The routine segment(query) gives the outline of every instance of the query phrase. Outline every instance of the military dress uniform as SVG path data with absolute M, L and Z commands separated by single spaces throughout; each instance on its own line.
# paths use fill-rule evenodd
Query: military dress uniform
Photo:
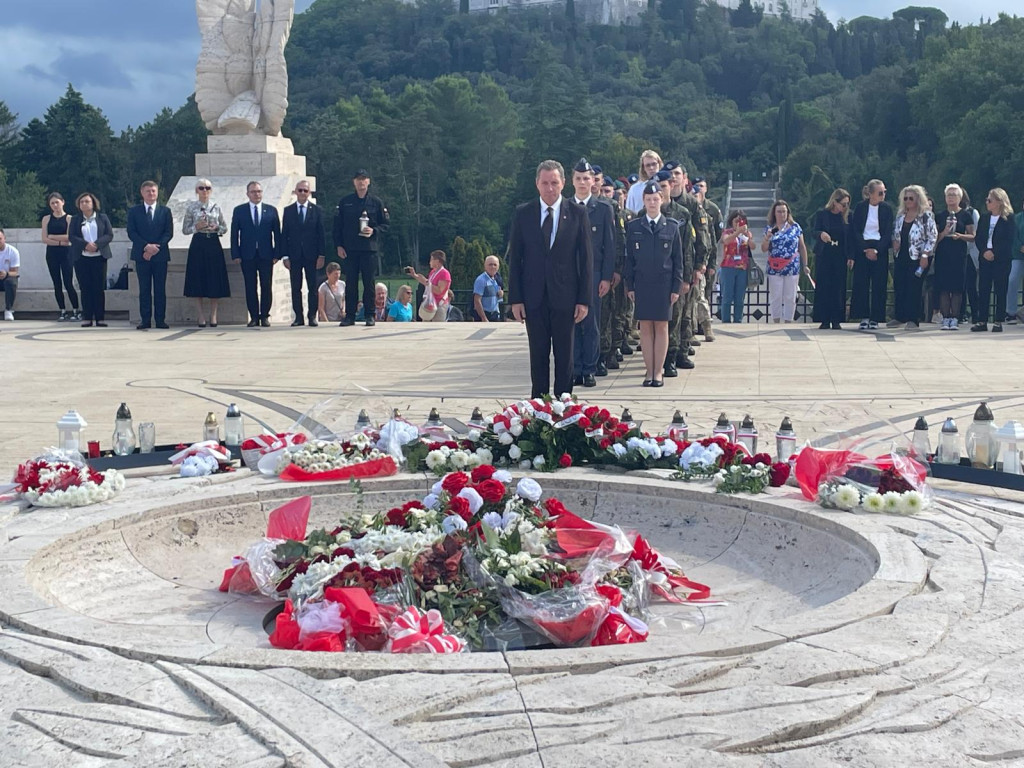
M 335 247 L 344 247 L 346 255 L 341 264 L 346 280 L 346 317 L 342 324 L 354 324 L 359 298 L 358 282 L 361 276 L 363 282 L 362 301 L 364 307 L 373 307 L 375 300 L 375 285 L 377 256 L 380 245 L 380 236 L 387 232 L 390 222 L 388 211 L 381 199 L 368 192 L 362 199 L 354 192 L 341 199 L 336 210 L 333 231 Z M 365 215 L 368 220 L 368 226 L 374 231 L 370 237 L 361 236 L 360 220 Z M 367 317 L 367 325 L 373 324 L 371 312 Z
M 625 250 L 623 279 L 626 285 L 626 291 L 634 291 L 635 317 L 638 321 L 669 321 L 672 314 L 671 293 L 681 294 L 684 277 L 684 261 L 679 222 L 662 214 L 652 226 L 644 213 L 627 224 L 625 236 Z
M 678 335 L 679 347 L 684 353 L 692 346 L 700 344 L 694 338 L 694 313 L 700 282 L 697 276 L 697 271 L 705 267 L 709 258 L 710 244 L 710 234 L 708 230 L 708 220 L 695 196 L 685 191 L 671 200 L 679 204 L 689 212 L 694 234 L 693 244 L 694 248 L 694 273 L 691 283 L 692 288 L 684 297 Z M 683 363 L 684 355 L 678 355 L 675 363 L 680 367 L 692 367 L 692 364 Z

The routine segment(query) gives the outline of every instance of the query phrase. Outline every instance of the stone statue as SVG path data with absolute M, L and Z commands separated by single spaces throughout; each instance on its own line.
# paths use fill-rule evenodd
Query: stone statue
M 284 52 L 294 15 L 294 0 L 195 0 L 202 41 L 202 47 L 197 66 L 196 101 L 206 126 L 214 134 L 252 134 L 279 135 L 288 105 L 287 96 L 288 79 Z

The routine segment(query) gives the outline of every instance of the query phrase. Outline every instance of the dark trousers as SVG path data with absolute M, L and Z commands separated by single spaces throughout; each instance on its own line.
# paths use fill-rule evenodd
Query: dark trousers
M 105 320 L 105 294 L 106 260 L 102 257 L 83 257 L 75 261 L 75 268 L 81 293 L 82 317 L 83 321 L 93 321 L 100 322 Z
M 73 284 L 73 268 L 68 254 L 48 254 L 46 256 L 46 262 L 53 286 L 55 298 L 58 306 L 63 312 L 66 308 L 64 296 L 64 290 L 68 295 L 72 308 L 77 311 L 79 307 L 79 298 Z
M 19 278 L 18 276 L 9 276 L 0 280 L 0 289 L 2 289 L 5 299 L 5 309 L 9 311 L 13 311 L 16 297 Z
M 154 315 L 156 324 L 163 324 L 165 320 L 166 306 L 166 280 L 168 268 L 168 261 L 147 261 L 140 258 L 136 263 L 136 271 L 139 287 L 139 302 L 141 323 L 148 326 Z
M 921 318 L 921 307 L 923 283 L 923 279 L 914 275 L 920 262 L 898 253 L 894 261 L 893 275 L 894 297 L 894 319 L 902 323 L 910 322 L 919 323 Z
M 867 319 L 884 324 L 886 315 L 886 295 L 888 279 L 888 253 L 879 250 L 879 242 L 865 241 L 865 247 L 869 248 L 873 246 L 879 251 L 876 261 L 869 261 L 863 252 L 858 252 L 854 259 L 853 282 L 850 316 L 854 318 Z
M 574 359 L 573 364 L 574 376 L 593 375 L 596 371 L 600 355 L 600 319 L 601 299 L 598 295 L 598 284 L 595 283 L 587 316 L 581 323 L 575 324 L 574 335 Z
M 358 282 L 361 277 L 363 286 L 362 295 L 363 306 L 370 309 L 366 313 L 366 317 L 372 317 L 375 300 L 376 252 L 370 251 L 354 251 L 348 250 L 346 258 L 341 260 L 346 282 L 346 314 L 348 319 L 355 320 L 359 298 L 359 287 Z
M 976 318 L 979 314 L 979 302 L 978 269 L 976 269 L 972 256 L 968 255 L 965 264 L 965 273 L 964 288 L 963 292 L 964 300 L 962 304 L 961 312 L 965 318 L 968 316 L 968 305 L 970 309 L 970 316 Z M 979 258 L 979 265 L 983 260 Z
M 988 322 L 990 310 L 991 294 L 995 289 L 995 308 L 994 323 L 1002 323 L 1006 313 L 1006 300 L 1008 289 L 1011 260 L 1005 259 L 997 259 L 991 262 L 981 258 L 979 262 L 977 307 L 974 314 L 974 322 Z
M 268 319 L 272 304 L 272 279 L 274 262 L 270 259 L 242 259 L 241 266 L 245 289 L 247 310 L 251 320 Z M 260 286 L 257 291 L 257 279 Z
M 846 260 L 836 247 L 826 246 L 815 257 L 815 270 L 816 286 L 813 307 L 813 321 L 820 323 L 840 323 L 846 320 L 846 277 L 847 273 Z
M 291 258 L 289 277 L 290 281 L 292 305 L 295 320 L 301 320 L 303 316 L 302 285 L 304 276 L 307 290 L 307 311 L 306 316 L 310 319 L 316 319 L 318 308 L 318 287 L 315 260 L 301 263 Z
M 531 372 L 531 398 L 550 394 L 551 370 L 550 356 L 553 348 L 554 358 L 554 395 L 557 397 L 564 393 L 571 393 L 573 381 L 574 313 L 574 307 L 565 310 L 550 308 L 545 304 L 527 312 L 526 325 L 529 345 Z

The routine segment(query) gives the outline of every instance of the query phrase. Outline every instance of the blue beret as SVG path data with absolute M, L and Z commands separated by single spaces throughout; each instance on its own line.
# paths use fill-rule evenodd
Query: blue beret
M 593 165 L 592 167 L 593 173 L 597 176 L 602 176 L 603 174 L 603 170 L 601 166 L 597 165 Z
M 627 178 L 628 184 L 636 184 L 639 180 L 639 175 L 634 173 L 635 174 L 630 174 Z
M 614 180 L 610 176 L 606 175 L 602 178 L 602 186 L 614 186 Z
M 663 169 L 656 174 L 653 179 L 659 182 L 665 181 L 669 181 L 671 178 L 671 172 Z

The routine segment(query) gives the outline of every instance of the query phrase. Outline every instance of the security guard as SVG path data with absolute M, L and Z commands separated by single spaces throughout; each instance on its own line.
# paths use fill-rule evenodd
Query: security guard
M 362 299 L 364 308 L 372 308 L 375 300 L 375 281 L 380 235 L 386 233 L 390 223 L 388 210 L 379 198 L 369 193 L 370 177 L 366 170 L 358 169 L 353 178 L 354 193 L 342 198 L 337 208 L 333 228 L 333 236 L 338 256 L 341 260 L 346 282 L 346 317 L 341 321 L 340 326 L 354 326 L 359 295 L 358 282 L 361 276 L 363 283 Z M 376 325 L 372 312 L 366 311 L 366 326 Z
M 663 214 L 679 222 L 679 230 L 682 247 L 684 280 L 688 284 L 692 283 L 694 244 L 695 235 L 689 212 L 686 208 L 671 199 L 671 173 L 663 169 L 655 177 L 659 184 L 664 202 L 661 208 Z M 678 375 L 677 368 L 691 369 L 695 367 L 688 354 L 688 348 L 680 345 L 680 332 L 686 295 L 684 294 L 673 306 L 669 329 L 668 353 L 664 362 L 664 377 L 674 377 Z

